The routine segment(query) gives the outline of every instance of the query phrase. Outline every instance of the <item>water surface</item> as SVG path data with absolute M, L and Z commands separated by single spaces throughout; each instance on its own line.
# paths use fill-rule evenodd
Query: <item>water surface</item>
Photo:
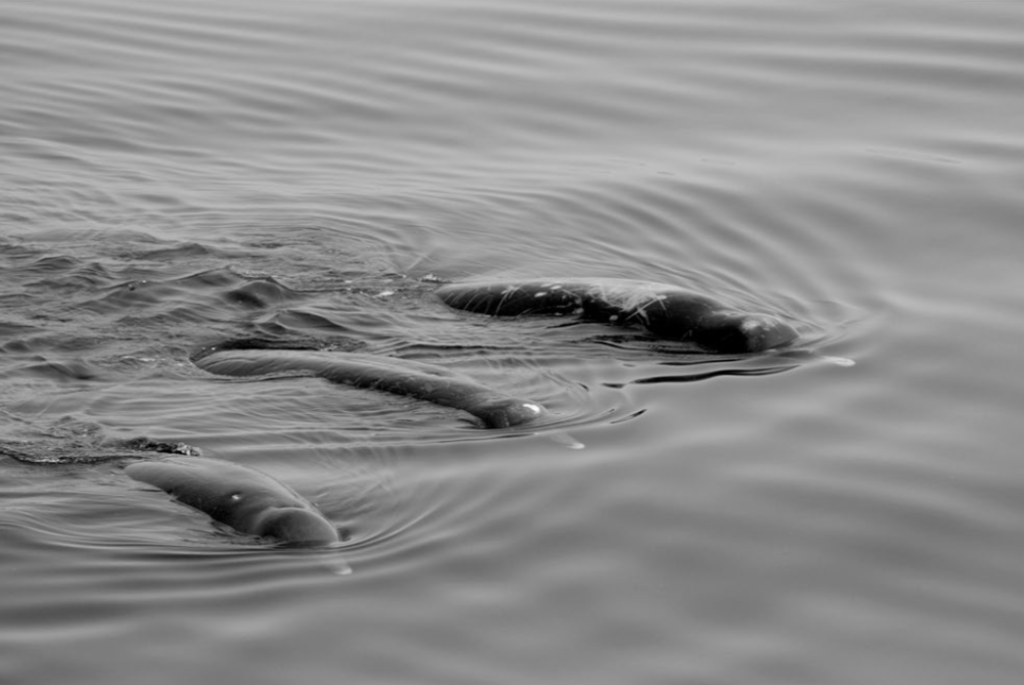
M 208 455 L 260 468 L 299 490 L 347 533 L 343 551 L 356 573 L 340 579 L 310 559 L 218 528 L 205 517 L 124 476 L 119 465 L 0 464 L 0 681 L 26 683 L 220 682 L 889 684 L 1017 683 L 1024 668 L 1024 528 L 1019 365 L 1024 164 L 1024 12 L 1017 3 L 598 0 L 191 2 L 167 6 L 95 0 L 0 4 L 0 414 L 0 439 L 69 442 L 142 435 L 197 445 Z M 540 320 L 492 320 L 447 309 L 431 295 L 439 280 L 553 276 L 635 277 L 693 288 L 745 308 L 786 314 L 804 333 L 803 355 L 731 359 L 700 357 L 594 325 Z M 212 378 L 188 362 L 197 347 L 238 335 L 317 339 L 346 350 L 442 363 L 507 392 L 543 401 L 555 418 L 539 429 L 488 433 L 458 411 L 297 377 L 244 382 Z

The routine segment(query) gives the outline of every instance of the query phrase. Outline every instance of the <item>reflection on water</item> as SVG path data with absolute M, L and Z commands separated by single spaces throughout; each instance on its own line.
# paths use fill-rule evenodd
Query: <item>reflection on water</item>
M 145 436 L 200 446 L 206 455 L 255 467 L 292 486 L 345 532 L 345 555 L 357 572 L 343 580 L 308 560 L 237 535 L 127 479 L 120 464 L 0 464 L 0 557 L 6 570 L 0 602 L 0 680 L 14 682 L 304 682 L 911 683 L 1018 682 L 1023 621 L 1017 373 L 1020 275 L 1024 13 L 1017 3 L 836 3 L 662 0 L 353 2 L 132 4 L 115 0 L 0 5 L 0 188 L 0 439 L 60 444 Z M 802 333 L 798 349 L 748 357 L 710 356 L 591 322 L 482 317 L 448 309 L 432 295 L 440 282 L 464 278 L 612 277 L 662 282 L 710 294 L 745 310 L 783 313 Z M 217 380 L 188 361 L 199 347 L 243 336 L 443 364 L 492 387 L 545 404 L 553 420 L 529 430 L 485 432 L 459 411 L 304 377 Z

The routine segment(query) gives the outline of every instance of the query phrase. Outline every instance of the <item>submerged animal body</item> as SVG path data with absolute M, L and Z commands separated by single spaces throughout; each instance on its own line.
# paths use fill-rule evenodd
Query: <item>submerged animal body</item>
M 131 478 L 154 486 L 169 493 L 179 501 L 242 533 L 275 539 L 290 544 L 304 546 L 324 546 L 340 541 L 337 529 L 317 509 L 294 490 L 261 471 L 225 461 L 192 457 L 174 457 L 151 461 L 139 461 L 126 466 L 125 471 Z
M 691 343 L 714 353 L 729 354 L 759 352 L 791 344 L 799 336 L 791 326 L 775 316 L 737 311 L 707 297 L 668 285 L 639 281 L 604 279 L 572 280 L 550 279 L 518 282 L 472 282 L 448 284 L 436 289 L 437 297 L 453 308 L 494 316 L 573 315 L 589 321 L 638 327 L 657 337 Z M 86 463 L 116 459 L 146 459 L 125 465 L 126 475 L 171 494 L 175 499 L 242 533 L 272 539 L 296 546 L 331 547 L 340 541 L 337 529 L 319 510 L 292 489 L 261 471 L 229 462 L 198 457 L 198 451 L 188 445 L 138 439 L 107 444 L 65 447 L 47 444 L 0 443 L 0 454 L 28 463 Z M 314 376 L 337 383 L 415 398 L 469 412 L 489 428 L 504 428 L 530 423 L 548 414 L 539 403 L 501 393 L 465 375 L 437 365 L 369 355 L 301 349 L 275 349 L 263 343 L 242 340 L 205 349 L 191 359 L 196 366 L 212 374 L 235 377 L 253 377 L 293 374 Z M 154 452 L 187 455 L 148 459 Z M 341 561 L 334 570 L 346 574 L 349 568 Z
M 733 310 L 710 298 L 674 286 L 650 282 L 610 279 L 562 280 L 549 279 L 515 282 L 469 282 L 448 284 L 435 291 L 441 300 L 453 308 L 495 316 L 544 315 L 574 315 L 586 320 L 622 326 L 636 326 L 659 338 L 692 343 L 707 351 L 726 354 L 760 352 L 792 343 L 799 336 L 794 328 L 777 317 Z
M 539 403 L 503 394 L 479 383 L 465 375 L 440 366 L 406 360 L 357 354 L 306 350 L 229 349 L 213 351 L 193 359 L 196 365 L 211 373 L 229 376 L 259 376 L 286 373 L 304 373 L 342 384 L 407 396 L 444 406 L 461 409 L 477 417 L 489 428 L 503 428 L 523 424 L 539 418 L 547 413 Z

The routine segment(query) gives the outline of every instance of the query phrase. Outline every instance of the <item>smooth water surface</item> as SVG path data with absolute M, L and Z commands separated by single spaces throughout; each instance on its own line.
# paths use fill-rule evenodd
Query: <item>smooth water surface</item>
M 481 683 L 919 685 L 1019 683 L 1024 669 L 1024 425 L 1019 419 L 1024 235 L 1024 7 L 1018 2 L 647 0 L 350 1 L 129 3 L 122 0 L 8 0 L 0 8 L 0 440 L 80 444 L 142 435 L 199 446 L 206 455 L 259 468 L 297 489 L 342 529 L 352 576 L 333 575 L 321 555 L 243 537 L 123 474 L 121 464 L 0 464 L 0 681 L 14 683 Z M 705 357 L 600 325 L 541 319 L 495 320 L 448 309 L 431 294 L 439 281 L 544 276 L 637 278 L 691 287 L 739 308 L 786 315 L 804 336 L 797 351 L 746 358 Z M 316 341 L 333 349 L 435 362 L 549 407 L 552 420 L 532 429 L 487 431 L 459 411 L 302 377 L 232 380 L 207 375 L 188 361 L 197 348 L 237 336 Z

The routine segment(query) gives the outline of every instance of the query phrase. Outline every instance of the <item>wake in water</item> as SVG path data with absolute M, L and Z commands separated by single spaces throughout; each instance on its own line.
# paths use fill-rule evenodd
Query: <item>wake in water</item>
M 84 464 L 137 459 L 150 459 L 159 454 L 172 454 L 188 456 L 201 456 L 201 451 L 196 447 L 183 443 L 170 443 L 155 441 L 143 437 L 126 440 L 85 443 L 68 442 L 63 440 L 0 441 L 0 454 L 24 463 L 41 464 Z
M 397 274 L 305 289 L 288 286 L 268 276 L 242 276 L 224 268 L 169 277 L 132 266 L 123 275 L 72 259 L 41 261 L 12 251 L 14 258 L 26 262 L 32 278 L 43 274 L 51 284 L 60 282 L 60 272 L 71 271 L 68 288 L 77 295 L 83 273 L 90 279 L 85 301 L 49 300 L 52 321 L 75 320 L 70 314 L 86 311 L 99 320 L 109 319 L 113 333 L 105 338 L 99 325 L 91 347 L 119 352 L 127 335 L 145 343 L 168 338 L 168 331 L 186 335 L 192 348 L 196 339 L 218 337 L 222 342 L 202 348 L 188 357 L 197 368 L 215 376 L 253 380 L 307 376 L 465 411 L 485 429 L 547 429 L 557 444 L 578 450 L 583 445 L 563 432 L 543 402 L 496 388 L 433 360 L 492 359 L 494 349 L 509 349 L 509 365 L 537 352 L 527 335 L 546 337 L 545 349 L 564 356 L 569 343 L 574 357 L 582 347 L 569 328 L 502 327 L 497 334 L 510 336 L 508 344 L 493 345 L 494 329 L 473 328 L 471 317 L 444 320 L 442 307 L 436 320 L 409 325 L 432 298 L 458 310 L 505 317 L 525 317 L 537 314 L 611 325 L 616 331 L 636 331 L 635 337 L 602 336 L 592 339 L 641 359 L 678 353 L 688 355 L 683 365 L 712 364 L 698 372 L 634 378 L 631 383 L 689 382 L 719 375 L 762 375 L 784 371 L 800 364 L 796 330 L 776 314 L 746 313 L 674 286 L 626 280 L 590 279 L 444 283 L 434 278 L 412 279 Z M 51 465 L 125 461 L 127 474 L 155 486 L 238 531 L 288 543 L 337 545 L 336 530 L 328 534 L 314 507 L 288 487 L 259 472 L 226 461 L 203 459 L 195 447 L 141 438 L 117 441 L 58 439 L 0 443 L 0 453 L 21 462 Z M 117 366 L 91 360 L 40 363 L 38 354 L 27 365 L 7 367 L 6 374 L 90 382 L 114 378 L 126 361 L 145 359 L 134 351 L 116 354 Z M 40 328 L 34 308 L 12 321 L 10 331 L 31 335 L 55 349 L 79 332 Z M 419 348 L 430 355 L 430 362 L 382 354 L 391 343 L 378 343 L 375 353 L 367 353 L 363 339 L 399 340 L 412 337 L 416 344 L 394 343 L 407 356 Z M 460 332 L 467 326 L 483 340 L 446 346 L 430 342 L 447 325 Z M 225 322 L 236 319 L 243 312 L 242 330 L 250 337 L 225 339 Z M 270 524 L 278 509 L 294 512 L 295 526 Z M 370 315 L 389 322 L 388 330 L 365 323 Z M 611 412 L 595 412 L 599 420 L 618 421 Z M 237 321 L 227 326 L 239 333 Z

